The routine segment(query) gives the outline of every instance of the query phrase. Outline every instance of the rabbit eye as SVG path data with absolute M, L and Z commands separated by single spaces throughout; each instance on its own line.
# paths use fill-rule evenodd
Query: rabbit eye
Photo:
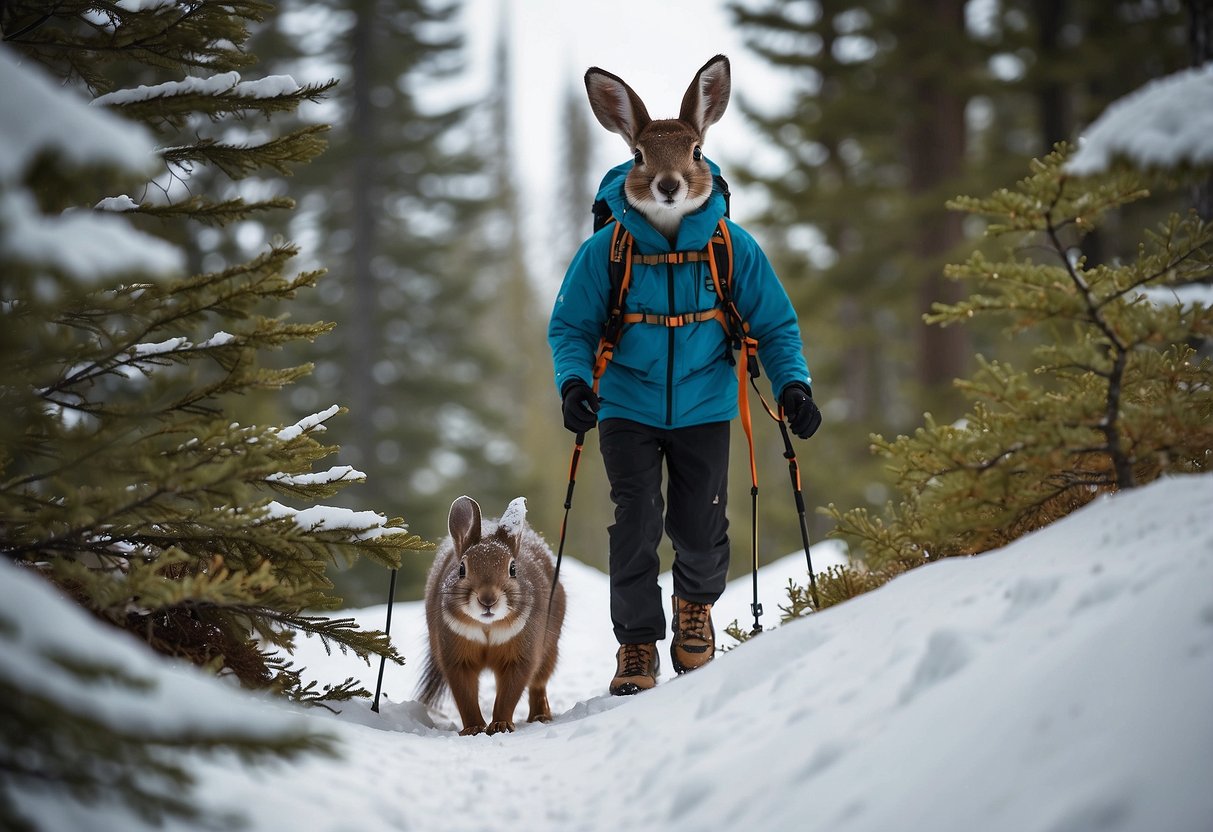
M 643 153 L 638 149 L 634 151 L 634 163 L 637 165 L 643 165 Z
M 512 558 L 509 564 L 509 577 L 516 579 L 517 575 L 516 563 Z
M 695 146 L 693 152 L 693 157 L 694 161 L 702 161 L 702 151 L 699 146 Z
M 467 572 L 466 561 L 461 561 L 459 565 L 459 578 L 466 578 Z

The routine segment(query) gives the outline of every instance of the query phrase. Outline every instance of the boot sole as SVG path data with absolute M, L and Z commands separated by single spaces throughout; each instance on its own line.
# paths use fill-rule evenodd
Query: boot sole
M 707 656 L 705 660 L 698 664 L 690 665 L 685 665 L 679 661 L 675 655 L 671 655 L 671 663 L 677 675 L 681 675 L 704 666 L 713 660 L 715 655 L 714 648 Z
M 629 696 L 637 694 L 643 690 L 641 687 L 634 683 L 626 683 L 609 689 L 610 695 L 621 696 Z
M 677 662 L 672 662 L 673 668 L 678 675 L 682 675 L 702 667 L 712 660 L 698 665 L 688 666 L 683 665 Z

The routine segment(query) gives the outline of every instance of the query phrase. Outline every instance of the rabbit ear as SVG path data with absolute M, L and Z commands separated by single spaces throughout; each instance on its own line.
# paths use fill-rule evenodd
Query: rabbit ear
M 448 527 L 457 552 L 461 553 L 468 547 L 480 542 L 481 536 L 481 511 L 479 505 L 471 497 L 461 496 L 452 503 L 448 519 Z
M 635 148 L 636 140 L 640 133 L 651 121 L 645 106 L 637 94 L 619 77 L 593 66 L 586 72 L 585 82 L 592 110 L 599 121 L 605 128 L 622 136 L 631 148 Z
M 526 525 L 527 506 L 525 497 L 519 497 L 510 502 L 505 512 L 501 517 L 498 524 L 497 537 L 509 545 L 514 552 L 518 551 L 521 538 Z
M 717 55 L 710 60 L 699 70 L 684 96 L 681 107 L 680 119 L 692 125 L 702 136 L 706 129 L 718 121 L 724 113 L 730 97 L 731 87 L 731 74 L 729 59 L 723 55 Z

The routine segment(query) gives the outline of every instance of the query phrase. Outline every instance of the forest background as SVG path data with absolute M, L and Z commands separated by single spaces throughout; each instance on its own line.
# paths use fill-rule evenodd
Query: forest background
M 301 107 L 301 120 L 332 123 L 327 152 L 292 178 L 239 185 L 290 192 L 300 206 L 280 227 L 259 218 L 236 230 L 242 252 L 229 256 L 222 234 L 196 239 L 193 252 L 206 269 L 249 253 L 279 232 L 330 273 L 292 305 L 292 317 L 335 321 L 335 332 L 307 348 L 316 370 L 284 396 L 256 403 L 259 408 L 290 408 L 258 418 L 288 422 L 337 400 L 351 409 L 329 429 L 342 461 L 368 472 L 367 482 L 343 493 L 347 502 L 403 515 L 423 538 L 439 538 L 452 497 L 468 492 L 490 508 L 526 494 L 533 524 L 553 540 L 560 526 L 572 442 L 561 427 L 544 332 L 557 281 L 589 227 L 589 206 L 599 178 L 626 150 L 591 119 L 573 49 L 599 28 L 529 3 L 286 2 L 250 46 L 268 72 L 291 72 L 302 81 L 342 80 L 319 105 Z M 1101 2 L 1094 0 L 934 0 L 928 5 L 882 2 L 748 2 L 666 4 L 655 22 L 615 4 L 585 10 L 608 37 L 619 26 L 641 26 L 654 48 L 631 49 L 627 66 L 602 63 L 634 84 L 656 112 L 672 111 L 690 72 L 722 47 L 710 33 L 724 30 L 739 48 L 732 108 L 707 144 L 733 187 L 733 215 L 764 244 L 798 311 L 826 428 L 799 451 L 814 541 L 833 526 L 820 505 L 879 507 L 892 496 L 882 460 L 870 450 L 870 436 L 910 433 L 927 411 L 944 424 L 965 413 L 953 380 L 973 373 L 978 353 L 1013 362 L 1034 346 L 981 323 L 943 328 L 921 321 L 933 302 L 957 302 L 964 290 L 942 273 L 979 246 L 984 223 L 945 207 L 949 198 L 1007 187 L 1059 141 L 1072 141 L 1112 101 L 1156 77 L 1196 63 L 1192 10 L 1177 0 Z M 758 419 L 762 560 L 797 549 L 800 537 L 778 430 Z M 569 554 L 604 567 L 610 505 L 591 434 L 569 522 Z M 1181 194 L 1126 209 L 1083 242 L 1083 253 L 1096 264 L 1124 256 L 1117 228 L 1138 230 L 1191 203 Z M 383 572 L 367 563 L 334 578 L 354 605 L 382 596 Z M 743 445 L 737 435 L 731 516 L 735 531 L 750 526 Z M 666 18 L 680 16 L 703 44 L 685 53 L 656 48 Z M 568 70 L 538 87 L 521 54 L 533 50 Z M 402 593 L 415 598 L 429 559 L 420 556 L 404 561 Z M 546 144 L 528 138 L 546 127 L 555 133 Z
M 1014 363 L 1036 345 L 1031 337 L 1009 339 L 993 325 L 927 326 L 922 319 L 933 303 L 957 303 L 965 292 L 943 272 L 981 246 L 984 221 L 947 208 L 949 198 L 1010 186 L 1059 141 L 1074 141 L 1108 103 L 1155 78 L 1196 63 L 1208 44 L 1208 11 L 1200 0 L 985 0 L 666 3 L 650 16 L 620 3 L 555 10 L 564 4 L 374 0 L 289 0 L 273 5 L 247 45 L 258 75 L 291 74 L 301 85 L 339 83 L 274 124 L 324 130 L 328 149 L 308 165 L 231 180 L 198 170 L 190 186 L 249 201 L 290 197 L 296 210 L 260 212 L 225 227 L 191 226 L 179 240 L 190 274 L 219 272 L 286 238 L 299 246 L 298 267 L 328 273 L 277 310 L 294 322 L 332 321 L 332 333 L 283 349 L 278 366 L 316 365 L 283 393 L 252 393 L 226 406 L 244 424 L 289 424 L 338 402 L 350 412 L 327 423 L 327 442 L 341 446 L 335 462 L 366 472 L 366 480 L 331 498 L 334 505 L 400 515 L 422 539 L 440 539 L 452 498 L 469 493 L 493 512 L 525 494 L 532 524 L 554 541 L 560 527 L 573 438 L 562 429 L 544 333 L 556 285 L 590 225 L 589 209 L 599 178 L 626 150 L 592 120 L 582 86 L 579 44 L 637 26 L 627 65 L 602 63 L 634 84 L 656 112 L 672 111 L 693 70 L 718 51 L 734 52 L 734 102 L 707 148 L 733 187 L 733 215 L 763 243 L 798 311 L 825 428 L 799 451 L 813 541 L 834 525 L 821 506 L 880 507 L 893 496 L 884 462 L 871 451 L 871 436 L 911 433 L 928 413 L 945 425 L 966 412 L 954 380 L 973 373 L 981 354 Z M 762 561 L 799 548 L 800 537 L 778 430 L 758 417 Z M 569 523 L 569 555 L 604 568 L 611 509 L 591 432 Z M 1182 191 L 1116 212 L 1081 244 L 1090 263 L 1114 262 L 1138 241 L 1135 232 L 1192 203 Z M 380 601 L 387 585 L 383 564 L 364 559 L 332 577 L 349 607 Z M 732 528 L 750 527 L 741 434 L 734 445 Z M 400 597 L 418 597 L 430 557 L 408 552 L 400 573 Z M 565 67 L 540 87 L 525 73 L 532 50 Z M 681 20 L 696 48 L 661 49 L 670 20 Z M 237 128 L 244 141 L 258 138 L 256 119 Z M 155 78 L 154 69 L 135 69 L 126 85 Z M 552 134 L 543 144 L 525 138 L 546 129 Z M 748 568 L 748 557 L 734 557 L 734 574 Z

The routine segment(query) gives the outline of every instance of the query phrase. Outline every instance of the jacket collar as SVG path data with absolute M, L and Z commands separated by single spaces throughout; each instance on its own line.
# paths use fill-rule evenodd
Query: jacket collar
M 642 213 L 629 204 L 624 193 L 624 181 L 634 162 L 630 160 L 611 169 L 602 181 L 597 197 L 606 201 L 613 214 L 634 237 L 640 250 L 645 253 L 656 253 L 672 251 L 697 251 L 706 247 L 719 221 L 725 214 L 725 202 L 723 194 L 714 185 L 712 194 L 704 205 L 696 211 L 683 217 L 675 246 L 671 247 L 669 241 L 649 223 Z M 718 175 L 720 170 L 716 164 L 705 157 L 713 176 Z

